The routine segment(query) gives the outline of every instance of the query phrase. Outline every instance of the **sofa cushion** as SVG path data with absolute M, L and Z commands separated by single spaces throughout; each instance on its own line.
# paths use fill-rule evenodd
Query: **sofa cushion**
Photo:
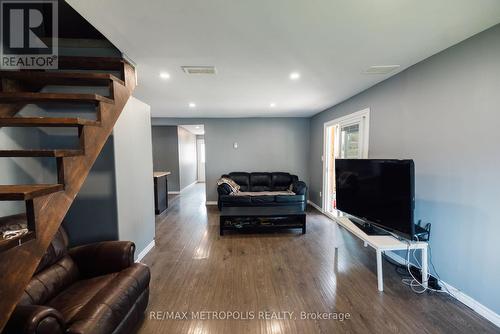
M 101 290 L 109 284 L 115 277 L 116 273 L 100 276 L 89 279 L 77 281 L 76 283 L 64 290 L 54 298 L 47 303 L 47 305 L 52 307 L 60 312 L 63 316 L 65 323 L 71 321 L 78 312 Z
M 271 203 L 275 202 L 275 198 L 276 196 L 269 195 L 266 195 L 262 196 L 252 196 L 251 199 L 251 203 L 260 203 L 258 204 L 265 203 Z
M 272 184 L 271 186 L 273 190 L 285 190 L 289 189 L 289 188 L 292 183 L 292 177 L 289 173 L 279 172 L 273 172 L 272 175 Z
M 256 192 L 263 191 L 267 191 L 271 190 L 271 174 L 269 173 L 256 172 L 250 174 L 250 190 L 248 191 Z
M 222 195 L 221 194 L 220 199 L 223 203 L 251 203 L 251 197 L 249 196 L 242 196 L 226 195 Z
M 70 256 L 66 255 L 51 266 L 33 276 L 30 282 L 27 286 L 19 303 L 21 305 L 26 305 L 35 304 L 42 305 L 57 295 L 62 290 L 69 286 L 79 279 L 80 273 L 74 261 Z
M 250 174 L 245 172 L 233 172 L 229 174 L 229 177 L 234 181 L 240 186 L 240 191 L 249 191 L 250 187 Z
M 280 195 L 276 196 L 276 202 L 281 203 L 297 202 L 301 202 L 305 201 L 305 196 L 303 195 L 288 195 L 290 196 L 284 195 Z
M 147 289 L 150 278 L 150 272 L 148 267 L 140 263 L 136 263 L 120 272 L 103 276 L 97 280 L 93 279 L 80 281 L 75 288 L 71 287 L 62 293 L 50 303 L 53 308 L 64 307 L 63 315 L 69 328 L 69 332 L 88 333 L 98 334 L 111 333 L 127 315 L 142 294 Z M 74 293 L 81 293 L 84 297 L 76 299 Z M 93 292 L 84 292 L 88 290 Z
M 56 233 L 52 241 L 44 255 L 41 260 L 35 272 L 38 273 L 45 269 L 54 264 L 62 258 L 67 254 L 68 241 L 68 237 L 64 229 L 59 229 Z

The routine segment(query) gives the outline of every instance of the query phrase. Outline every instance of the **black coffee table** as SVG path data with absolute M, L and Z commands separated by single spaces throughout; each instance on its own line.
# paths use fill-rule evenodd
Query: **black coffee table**
M 306 216 L 305 212 L 299 209 L 284 207 L 223 207 L 220 213 L 220 235 L 223 235 L 225 230 L 241 231 L 246 230 L 261 230 L 284 229 L 301 228 L 304 235 L 306 232 Z

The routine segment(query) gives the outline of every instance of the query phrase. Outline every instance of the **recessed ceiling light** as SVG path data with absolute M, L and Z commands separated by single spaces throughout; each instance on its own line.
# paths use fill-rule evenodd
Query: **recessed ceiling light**
M 160 74 L 160 78 L 165 79 L 165 80 L 170 79 L 170 74 L 166 72 L 161 72 Z
M 196 103 L 192 102 L 189 103 L 189 108 L 195 108 L 196 107 Z
M 272 102 L 271 104 L 270 102 L 270 107 L 272 108 L 276 107 L 276 103 Z
M 292 72 L 291 74 L 290 72 L 289 78 L 292 80 L 298 80 L 300 77 L 301 76 L 300 73 L 296 72 Z

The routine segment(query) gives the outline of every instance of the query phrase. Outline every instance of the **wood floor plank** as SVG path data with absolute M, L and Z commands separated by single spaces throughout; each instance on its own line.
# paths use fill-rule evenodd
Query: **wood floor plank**
M 143 260 L 152 269 L 151 296 L 146 316 L 139 329 L 138 333 L 214 333 L 218 334 L 251 333 L 429 333 L 499 333 L 495 326 L 456 300 L 442 294 L 430 293 L 416 295 L 405 286 L 390 264 L 384 263 L 385 292 L 377 292 L 375 252 L 313 209 L 308 210 L 308 232 L 303 236 L 299 231 L 259 234 L 228 234 L 219 237 L 218 212 L 215 206 L 204 206 L 204 184 L 198 184 L 179 195 L 169 198 L 170 208 L 157 218 L 156 235 L 156 246 Z M 230 311 L 255 312 L 255 320 L 150 320 L 150 312 L 164 312 Z M 351 314 L 351 319 L 342 321 L 309 319 L 302 321 L 299 314 L 303 312 L 345 312 Z M 258 319 L 258 312 L 294 312 L 295 319 Z M 336 254 L 333 241 L 338 236 L 343 244 Z

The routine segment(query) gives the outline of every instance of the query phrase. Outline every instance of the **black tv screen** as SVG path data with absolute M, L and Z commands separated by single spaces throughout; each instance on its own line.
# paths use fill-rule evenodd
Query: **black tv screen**
M 414 205 L 414 160 L 350 159 L 335 159 L 336 185 L 336 201 L 338 210 L 356 217 L 406 238 L 413 239 L 414 233 L 414 221 L 413 217 Z

